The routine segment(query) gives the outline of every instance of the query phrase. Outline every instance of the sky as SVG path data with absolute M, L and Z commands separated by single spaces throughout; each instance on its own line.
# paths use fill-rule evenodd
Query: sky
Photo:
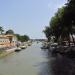
M 15 33 L 21 34 L 22 35 L 26 34 L 27 35 L 31 38 L 37 39 L 41 38 L 45 38 L 45 36 L 43 32 L 42 32 L 46 25 L 47 27 L 49 24 L 49 22 L 51 18 L 57 10 L 59 8 L 63 6 L 66 2 L 66 0 L 0 0 L 0 26 L 1 26 L 3 27 L 5 31 L 9 29 L 13 29 Z

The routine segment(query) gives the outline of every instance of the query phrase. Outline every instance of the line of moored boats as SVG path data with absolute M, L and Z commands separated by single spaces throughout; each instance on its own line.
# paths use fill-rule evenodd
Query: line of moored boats
M 18 52 L 22 50 L 27 48 L 27 47 L 32 45 L 32 42 L 27 42 L 25 43 L 24 43 L 19 46 L 15 49 L 15 52 Z
M 47 42 L 43 42 L 42 45 L 41 49 L 47 50 L 45 49 L 47 49 L 52 53 L 59 53 L 65 55 L 70 55 L 68 56 L 72 55 L 70 56 L 75 56 L 75 47 L 74 43 L 70 43 L 70 44 L 69 46 L 68 42 L 63 42 L 63 44 L 53 43 Z

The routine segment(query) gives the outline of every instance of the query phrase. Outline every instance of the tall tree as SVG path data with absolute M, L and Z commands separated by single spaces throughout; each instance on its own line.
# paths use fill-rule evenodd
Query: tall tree
M 64 40 L 64 38 L 68 38 L 67 39 L 69 42 L 69 46 L 70 44 L 70 35 L 71 35 L 73 39 L 73 43 L 75 41 L 73 37 L 73 34 L 75 34 L 75 0 L 68 0 L 68 4 L 67 2 L 66 6 L 63 7 L 58 9 L 58 10 L 52 18 L 50 22 L 50 26 L 51 32 L 47 30 L 50 30 L 48 29 L 45 30 L 46 35 L 49 35 L 50 33 L 54 35 L 55 36 L 57 40 L 61 37 L 62 40 Z

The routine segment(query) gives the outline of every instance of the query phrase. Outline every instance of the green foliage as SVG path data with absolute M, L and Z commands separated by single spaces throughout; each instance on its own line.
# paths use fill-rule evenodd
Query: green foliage
M 67 38 L 68 39 L 71 37 L 69 36 L 75 34 L 75 0 L 68 0 L 67 4 L 65 4 L 67 5 L 63 7 L 58 9 L 58 10 L 55 14 L 51 19 L 50 24 L 50 28 L 45 28 L 44 32 L 45 30 L 44 34 L 45 32 L 46 37 L 48 34 L 50 36 L 51 35 L 56 36 L 54 37 L 58 40 L 61 36 L 61 39 Z M 47 36 L 47 38 L 48 38 L 48 37 Z
M 21 37 L 20 34 L 15 34 L 18 40 L 19 42 Z
M 54 13 L 56 14 L 51 18 L 50 25 L 51 28 L 54 28 L 60 24 L 62 17 L 64 13 L 64 8 L 66 7 L 61 7 L 63 8 L 59 8 L 57 12 L 58 13 Z
M 49 39 L 49 37 L 53 36 L 57 37 L 55 38 L 58 39 L 62 33 L 62 29 L 63 31 L 62 26 L 62 22 L 61 24 L 62 20 L 62 19 L 64 12 L 65 7 L 61 7 L 63 8 L 59 8 L 57 12 L 58 13 L 54 13 L 56 14 L 51 18 L 50 25 L 50 26 L 45 28 L 44 32 L 47 38 Z
M 1 35 L 4 31 L 3 27 L 0 26 L 0 33 Z
M 24 42 L 29 40 L 29 37 L 26 35 L 22 35 L 21 37 L 20 35 L 21 42 Z
M 15 34 L 18 39 L 18 41 L 24 42 L 29 40 L 30 38 L 26 35 Z
M 46 26 L 45 29 L 44 31 L 43 29 L 43 31 L 48 39 L 49 41 L 50 39 L 51 34 L 52 36 L 50 27 Z
M 16 35 L 16 36 L 18 40 L 19 41 L 24 42 L 29 40 L 30 39 L 29 36 L 25 35 L 15 34 L 13 30 L 9 29 L 10 30 L 7 30 L 5 34 L 11 34 Z M 4 33 L 3 27 L 0 26 L 0 31 L 1 35 L 3 31 Z M 9 40 L 10 40 L 10 44 L 12 40 L 11 36 Z

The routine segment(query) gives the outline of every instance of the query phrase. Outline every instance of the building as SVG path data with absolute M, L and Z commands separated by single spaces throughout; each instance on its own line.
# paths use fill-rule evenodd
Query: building
M 15 35 L 12 35 L 8 34 L 10 35 L 6 35 L 2 34 L 4 35 L 0 35 L 0 48 L 8 47 L 12 46 L 16 46 L 17 39 Z

